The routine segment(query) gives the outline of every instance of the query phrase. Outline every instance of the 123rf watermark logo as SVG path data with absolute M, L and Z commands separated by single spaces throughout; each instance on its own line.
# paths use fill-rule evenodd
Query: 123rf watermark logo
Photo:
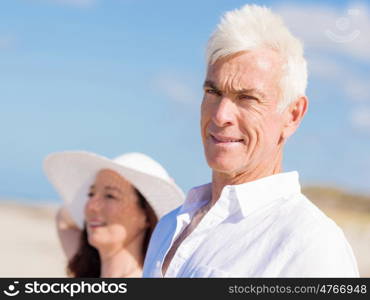
M 78 281 L 80 282 L 55 282 L 51 283 L 47 282 L 40 282 L 36 280 L 30 282 L 26 282 L 23 287 L 23 294 L 39 295 L 44 294 L 48 295 L 59 294 L 67 295 L 72 298 L 78 294 L 123 294 L 127 293 L 127 283 L 118 283 L 112 282 L 108 283 L 105 281 L 97 282 L 91 283 L 93 282 Z M 13 297 L 18 295 L 22 291 L 19 281 L 15 281 L 6 288 L 3 292 L 6 296 Z

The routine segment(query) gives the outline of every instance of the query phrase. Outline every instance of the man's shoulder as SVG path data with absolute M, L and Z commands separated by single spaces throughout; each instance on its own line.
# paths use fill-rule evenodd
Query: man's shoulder
M 293 216 L 283 229 L 282 234 L 286 237 L 285 241 L 285 245 L 294 258 L 295 262 L 294 264 L 299 265 L 301 269 L 301 273 L 290 273 L 291 276 L 319 276 L 341 277 L 344 276 L 358 276 L 357 264 L 351 247 L 346 238 L 342 229 L 337 225 L 335 221 L 328 216 L 305 196 L 302 193 L 296 200 L 295 204 L 291 206 L 289 213 Z
M 318 222 L 331 220 L 324 212 L 302 193 L 298 193 L 289 197 L 280 207 L 279 213 L 284 215 L 288 214 L 292 217 L 292 220 L 298 221 L 302 224 L 302 221 L 313 222 Z
M 343 241 L 345 238 L 342 229 L 337 225 L 335 221 L 328 216 L 318 207 L 303 194 L 295 195 L 295 198 L 290 205 L 285 208 L 283 206 L 279 213 L 279 218 L 285 220 L 284 232 L 289 231 L 291 235 L 296 238 L 300 236 L 306 242 L 311 242 L 314 240 L 339 240 Z

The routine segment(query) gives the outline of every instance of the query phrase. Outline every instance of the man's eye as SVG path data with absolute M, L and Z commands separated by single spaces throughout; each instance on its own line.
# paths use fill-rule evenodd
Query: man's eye
M 88 196 L 90 198 L 94 196 L 94 193 L 90 192 L 89 191 Z
M 116 197 L 111 194 L 106 194 L 106 198 L 111 199 L 115 199 Z
M 219 96 L 220 94 L 220 92 L 214 89 L 206 89 L 205 91 L 206 93 Z
M 254 97 L 249 95 L 242 94 L 238 96 L 238 99 L 241 100 L 256 100 L 258 99 Z

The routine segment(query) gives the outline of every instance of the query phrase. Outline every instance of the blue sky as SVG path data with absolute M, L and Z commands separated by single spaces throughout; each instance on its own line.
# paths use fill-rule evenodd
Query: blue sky
M 201 88 L 204 75 L 204 45 L 223 12 L 253 2 L 224 0 L 212 1 L 56 0 L 14 0 L 0 2 L 0 198 L 18 198 L 34 200 L 59 199 L 42 172 L 42 160 L 48 153 L 64 150 L 87 150 L 111 157 L 130 151 L 144 152 L 161 162 L 186 192 L 190 187 L 210 181 L 210 172 L 205 162 L 199 134 L 199 108 L 202 96 Z M 254 1 L 270 7 L 282 15 L 291 29 L 305 44 L 310 73 L 307 95 L 310 99 L 309 111 L 299 130 L 287 144 L 284 160 L 284 170 L 299 170 L 303 184 L 335 185 L 355 192 L 370 193 L 370 14 L 369 3 L 340 1 L 294 1 Z M 336 42 L 335 37 L 348 38 L 345 42 Z

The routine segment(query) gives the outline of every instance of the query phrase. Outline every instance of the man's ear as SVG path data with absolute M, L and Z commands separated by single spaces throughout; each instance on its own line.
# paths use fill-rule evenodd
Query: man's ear
M 284 125 L 281 138 L 283 140 L 287 140 L 296 130 L 299 126 L 307 110 L 308 106 L 308 98 L 305 96 L 301 96 L 295 100 L 285 109 L 283 113 L 284 117 Z

